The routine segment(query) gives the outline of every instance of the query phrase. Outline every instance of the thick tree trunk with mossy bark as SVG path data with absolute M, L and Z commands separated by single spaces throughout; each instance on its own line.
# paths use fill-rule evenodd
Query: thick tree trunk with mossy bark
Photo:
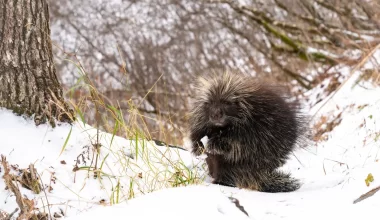
M 49 11 L 47 0 L 0 0 L 0 106 L 11 110 L 20 115 L 34 116 L 35 123 L 38 125 L 47 122 L 54 126 L 56 120 L 63 122 L 70 122 L 74 121 L 73 112 L 65 102 L 63 96 L 62 88 L 56 76 L 56 71 L 53 60 L 52 47 L 50 36 Z

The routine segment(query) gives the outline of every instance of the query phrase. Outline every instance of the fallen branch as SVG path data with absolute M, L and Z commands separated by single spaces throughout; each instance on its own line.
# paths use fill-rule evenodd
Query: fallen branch
M 377 187 L 362 195 L 358 198 L 359 199 L 354 200 L 353 204 L 355 204 L 372 196 L 378 191 L 380 190 L 380 186 Z
M 8 164 L 6 160 L 6 157 L 2 155 L 1 157 L 4 170 L 4 174 L 3 178 L 8 189 L 12 191 L 14 194 L 16 198 L 16 201 L 20 209 L 20 210 L 19 218 L 22 219 L 21 217 L 26 217 L 26 216 L 29 212 L 29 208 L 25 201 L 24 200 L 18 188 L 13 182 L 14 177 L 10 174 L 10 170 Z
M 14 177 L 11 173 L 10 175 L 10 170 L 8 164 L 4 155 L 1 155 L 1 161 L 4 169 L 4 173 L 3 178 L 5 182 L 7 189 L 8 189 L 12 191 L 16 198 L 16 202 L 20 209 L 20 212 L 17 218 L 17 220 L 26 219 L 47 219 L 46 214 L 42 213 L 38 213 L 37 216 L 34 212 L 34 201 L 26 198 L 23 198 L 19 189 L 16 184 L 13 183 L 13 181 L 17 181 L 16 177 Z

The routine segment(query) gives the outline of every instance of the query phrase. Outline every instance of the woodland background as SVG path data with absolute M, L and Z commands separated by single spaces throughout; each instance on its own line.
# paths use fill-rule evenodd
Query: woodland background
M 186 132 L 185 128 L 195 76 L 226 70 L 242 72 L 285 85 L 300 99 L 324 80 L 329 79 L 328 84 L 319 98 L 321 100 L 338 87 L 344 79 L 340 72 L 334 70 L 341 66 L 354 66 L 380 42 L 380 2 L 373 0 L 229 0 L 121 0 L 106 1 L 94 0 L 80 1 L 50 0 L 50 8 L 52 41 L 57 72 L 66 92 L 66 99 L 75 105 L 77 109 L 82 109 L 81 118 L 88 123 L 109 132 L 115 129 L 114 111 L 109 111 L 108 106 L 116 107 L 121 117 L 133 125 L 146 136 L 174 144 L 181 144 Z M 80 71 L 85 71 L 91 82 L 91 89 L 83 85 L 83 76 Z M 367 77 L 378 76 L 376 69 L 365 70 Z M 96 99 L 92 93 L 92 88 L 96 90 Z

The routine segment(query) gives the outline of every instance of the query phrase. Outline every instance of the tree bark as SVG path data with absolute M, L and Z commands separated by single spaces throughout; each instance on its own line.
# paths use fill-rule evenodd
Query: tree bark
M 65 102 L 63 96 L 62 88 L 56 76 L 56 71 L 53 60 L 52 47 L 50 35 L 49 10 L 47 0 L 0 0 L 0 106 L 12 110 L 19 115 L 34 116 L 34 120 L 37 125 L 48 122 L 54 127 L 57 120 L 63 122 L 71 122 L 75 119 L 73 112 Z

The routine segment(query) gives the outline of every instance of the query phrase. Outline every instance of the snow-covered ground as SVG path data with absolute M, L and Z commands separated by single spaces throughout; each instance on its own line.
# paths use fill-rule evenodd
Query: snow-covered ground
M 380 185 L 380 88 L 373 87 L 368 83 L 354 86 L 358 76 L 356 72 L 338 92 L 328 99 L 319 103 L 310 110 L 311 115 L 317 112 L 315 124 L 323 117 L 323 121 L 318 129 L 330 126 L 333 118 L 337 124 L 331 132 L 322 133 L 320 140 L 311 144 L 308 148 L 297 151 L 283 169 L 290 170 L 294 176 L 302 180 L 303 186 L 296 192 L 270 194 L 210 184 L 207 180 L 193 185 L 171 188 L 175 175 L 180 170 L 187 178 L 191 175 L 198 177 L 204 176 L 201 160 L 193 157 L 186 151 L 158 146 L 146 141 L 135 142 L 107 134 L 101 133 L 100 140 L 103 145 L 100 149 L 101 155 L 97 167 L 102 171 L 101 178 L 94 179 L 93 172 L 89 172 L 88 168 L 92 160 L 92 151 L 96 138 L 96 129 L 78 122 L 73 126 L 61 125 L 54 129 L 42 124 L 37 129 L 32 121 L 16 116 L 6 110 L 0 110 L 0 153 L 7 157 L 8 162 L 23 169 L 33 162 L 44 184 L 52 187 L 46 189 L 47 197 L 42 193 L 37 195 L 21 187 L 22 194 L 36 201 L 36 206 L 47 212 L 46 204 L 50 204 L 50 214 L 64 213 L 66 219 L 255 219 L 259 220 L 270 219 L 367 219 L 377 219 L 380 215 L 380 192 L 356 204 L 352 202 L 363 194 Z M 17 206 L 14 196 L 5 187 L 4 181 L 0 181 L 0 209 L 11 213 Z M 237 199 L 249 216 L 248 218 L 228 197 L 232 197 Z M 370 173 L 375 179 L 367 186 L 365 180 Z M 129 199 L 132 192 L 135 198 Z M 4 170 L 1 166 L 1 176 Z M 77 171 L 73 172 L 74 166 Z
M 124 202 L 130 198 L 161 189 L 167 188 L 179 181 L 175 174 L 179 172 L 183 174 L 182 179 L 189 175 L 195 178 L 186 178 L 196 180 L 195 176 L 203 177 L 204 170 L 201 163 L 190 155 L 187 151 L 155 145 L 153 141 L 139 140 L 129 140 L 101 132 L 99 133 L 100 149 L 100 156 L 97 162 L 93 152 L 94 146 L 97 140 L 97 130 L 85 124 L 78 122 L 73 125 L 63 124 L 53 129 L 47 125 L 35 126 L 32 120 L 16 116 L 8 110 L 1 109 L 0 114 L 0 154 L 5 155 L 15 175 L 19 174 L 21 169 L 27 168 L 30 163 L 34 164 L 46 188 L 48 197 L 47 201 L 43 192 L 36 196 L 29 190 L 20 187 L 22 194 L 26 195 L 29 199 L 33 198 L 37 202 L 36 207 L 42 207 L 48 203 L 52 206 L 50 212 L 73 216 L 99 204 L 106 205 Z M 10 212 L 16 208 L 15 199 L 5 187 L 4 181 L 0 181 L 0 196 L 3 200 L 0 204 L 0 209 Z M 93 169 L 95 165 L 100 173 L 101 178 L 94 178 Z

